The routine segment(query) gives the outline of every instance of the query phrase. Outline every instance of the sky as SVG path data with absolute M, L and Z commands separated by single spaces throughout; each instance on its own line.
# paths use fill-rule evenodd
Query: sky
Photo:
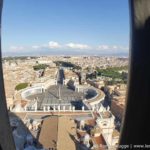
M 2 18 L 2 49 L 3 55 L 54 55 L 52 54 L 61 55 L 77 55 L 102 55 L 109 54 L 107 55 L 118 54 L 128 54 L 129 40 L 129 19 L 128 0 L 4 0 Z

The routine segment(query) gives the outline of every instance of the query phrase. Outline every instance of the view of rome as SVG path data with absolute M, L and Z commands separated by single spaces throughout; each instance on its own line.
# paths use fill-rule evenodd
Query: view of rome
M 75 145 L 79 149 L 83 149 L 87 148 L 96 149 L 115 147 L 118 143 L 121 124 L 125 102 L 128 68 L 128 58 L 122 57 L 110 57 L 88 56 L 42 56 L 40 57 L 7 57 L 3 58 L 3 65 L 4 79 L 6 95 L 7 107 L 9 111 L 11 126 L 14 128 L 13 135 L 16 141 L 16 146 L 22 149 L 26 141 L 31 147 L 31 145 L 38 149 L 47 148 L 60 149 L 65 150 L 67 146 L 68 148 L 75 149 Z
M 13 142 L 16 150 L 116 150 L 119 146 L 119 141 L 124 114 L 128 79 L 129 57 L 129 30 L 128 5 L 126 1 L 122 2 L 115 0 L 115 2 L 94 0 L 96 1 L 66 0 L 37 0 L 26 1 L 12 0 L 14 1 L 5 0 L 3 4 L 2 23 L 2 65 L 4 86 L 8 115 Z

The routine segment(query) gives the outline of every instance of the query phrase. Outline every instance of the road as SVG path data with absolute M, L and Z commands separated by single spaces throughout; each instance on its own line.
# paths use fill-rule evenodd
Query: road
M 63 81 L 65 78 L 64 74 L 64 70 L 61 68 L 59 68 L 57 76 L 57 83 L 62 85 L 63 83 Z

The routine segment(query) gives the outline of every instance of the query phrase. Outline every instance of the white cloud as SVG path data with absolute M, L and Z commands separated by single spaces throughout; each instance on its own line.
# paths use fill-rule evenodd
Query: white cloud
M 10 50 L 17 51 L 23 50 L 26 49 L 22 46 L 10 46 Z
M 41 47 L 42 46 L 34 45 L 30 48 L 35 49 L 40 49 Z
M 68 47 L 74 49 L 90 49 L 90 46 L 89 46 L 85 44 L 73 43 L 69 43 L 65 45 Z
M 98 50 L 108 50 L 110 47 L 107 45 L 99 45 L 98 48 Z
M 125 46 L 121 46 L 119 47 L 123 50 L 129 50 L 129 47 Z
M 17 51 L 22 51 L 26 52 L 34 50 L 32 51 L 35 51 L 53 49 L 53 50 L 56 49 L 62 50 L 62 51 L 67 49 L 68 50 L 72 50 L 76 51 L 81 50 L 86 50 L 87 52 L 91 50 L 93 50 L 99 52 L 108 52 L 106 53 L 112 52 L 110 53 L 115 52 L 126 52 L 130 49 L 129 48 L 128 46 L 114 45 L 103 44 L 96 46 L 97 45 L 93 46 L 85 44 L 71 42 L 66 44 L 67 43 L 62 44 L 62 45 L 55 41 L 51 41 L 46 44 L 32 45 L 28 46 L 30 45 L 22 46 L 16 46 L 14 45 L 9 47 L 8 51 L 19 52 Z
M 58 42 L 52 41 L 51 40 L 48 44 L 48 48 L 54 49 L 55 48 L 60 48 L 61 46 Z
M 116 49 L 121 48 L 115 45 L 112 46 L 113 49 Z
M 97 48 L 97 50 L 129 50 L 129 48 L 127 47 L 116 45 L 99 45 Z

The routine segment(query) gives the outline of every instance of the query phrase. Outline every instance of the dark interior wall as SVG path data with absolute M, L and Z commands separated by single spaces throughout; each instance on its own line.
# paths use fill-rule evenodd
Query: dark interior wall
M 0 44 L 0 60 L 1 58 L 0 63 L 0 149 L 5 150 L 15 150 L 15 147 L 12 135 L 11 129 L 9 123 L 8 114 L 6 104 L 5 95 L 3 79 L 2 61 L 1 52 L 1 42 Z M 3 0 L 0 0 L 0 34 L 1 32 L 1 18 L 2 10 Z M 1 34 L 0 36 L 0 43 L 1 41 Z
M 150 116 L 150 0 L 129 0 L 130 14 L 130 28 L 131 32 L 130 39 L 130 66 L 129 70 L 128 91 L 126 109 L 124 121 L 120 140 L 120 144 L 122 145 L 126 144 L 130 144 L 133 146 L 137 144 L 150 144 L 150 120 L 149 122 Z

